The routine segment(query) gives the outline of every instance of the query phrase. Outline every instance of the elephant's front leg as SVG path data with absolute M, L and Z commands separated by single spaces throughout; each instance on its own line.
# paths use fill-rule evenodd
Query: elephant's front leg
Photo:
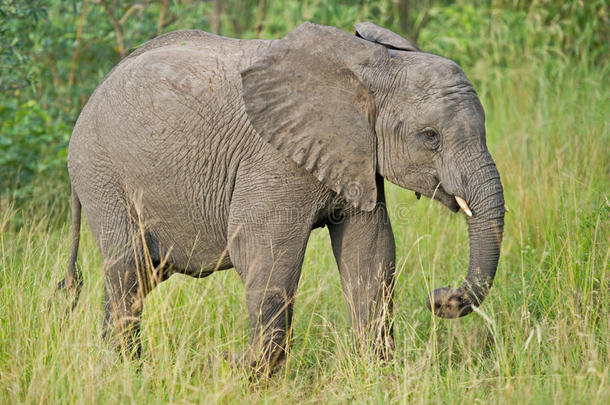
M 385 204 L 378 204 L 373 212 L 359 212 L 345 218 L 338 223 L 329 225 L 333 251 L 339 268 L 341 280 L 357 343 L 362 348 L 373 347 L 380 357 L 387 358 L 394 346 L 391 326 L 392 302 L 395 274 L 395 242 Z
M 229 230 L 229 251 L 232 262 L 244 283 L 250 323 L 250 343 L 243 359 L 247 366 L 252 367 L 255 376 L 265 373 L 269 374 L 278 369 L 285 359 L 293 312 L 293 301 L 300 275 L 306 244 L 312 225 L 308 223 L 290 223 L 281 220 L 282 211 L 275 211 L 274 205 L 269 205 L 267 212 L 252 212 L 263 209 L 260 205 L 255 208 L 243 207 L 253 216 L 244 222 L 234 218 Z

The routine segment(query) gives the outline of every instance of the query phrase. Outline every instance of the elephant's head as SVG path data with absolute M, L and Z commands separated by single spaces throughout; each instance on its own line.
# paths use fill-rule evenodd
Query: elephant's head
M 469 228 L 470 263 L 466 279 L 459 288 L 439 288 L 429 299 L 428 306 L 439 316 L 453 318 L 467 314 L 485 298 L 494 279 L 502 240 L 504 212 L 503 190 L 498 172 L 485 144 L 484 111 L 475 91 L 460 67 L 448 59 L 422 52 L 399 35 L 370 23 L 356 24 L 356 37 L 336 28 L 304 23 L 284 38 L 273 42 L 252 66 L 242 72 L 244 99 L 250 121 L 260 136 L 336 192 L 362 210 L 373 210 L 377 201 L 376 173 L 396 184 L 439 201 L 453 211 L 460 209 L 455 198 L 463 200 Z

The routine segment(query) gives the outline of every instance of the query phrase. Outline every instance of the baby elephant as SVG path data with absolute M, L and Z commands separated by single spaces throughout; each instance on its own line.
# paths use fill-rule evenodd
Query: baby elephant
M 257 371 L 276 369 L 285 356 L 295 294 L 308 238 L 313 228 L 327 226 L 357 340 L 385 357 L 393 345 L 390 322 L 395 271 L 395 243 L 385 204 L 383 179 L 441 202 L 452 211 L 464 210 L 469 228 L 470 263 L 464 283 L 458 288 L 438 288 L 427 303 L 439 317 L 454 318 L 467 314 L 484 300 L 493 282 L 500 251 L 505 213 L 501 179 L 486 146 L 483 107 L 462 69 L 450 60 L 423 52 L 397 34 L 368 22 L 355 25 L 355 35 L 330 27 L 305 22 L 281 40 L 243 40 L 226 38 L 195 30 L 177 31 L 155 38 L 124 58 L 101 82 L 81 112 L 70 141 L 68 163 L 72 187 L 73 241 L 65 287 L 80 285 L 81 276 L 75 266 L 79 240 L 80 216 L 83 208 L 102 256 L 105 288 L 104 334 L 121 347 L 137 352 L 137 337 L 143 297 L 157 284 L 177 272 L 203 278 L 217 271 L 234 267 L 244 283 L 250 322 L 250 345 L 243 360 Z

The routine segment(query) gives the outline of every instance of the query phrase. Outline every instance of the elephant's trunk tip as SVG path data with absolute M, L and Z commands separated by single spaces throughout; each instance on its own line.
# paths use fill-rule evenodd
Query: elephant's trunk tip
M 443 287 L 435 290 L 427 299 L 426 306 L 430 310 L 436 315 L 443 318 L 456 318 L 467 315 L 473 311 L 471 300 L 466 299 L 462 287 L 457 289 L 449 287 Z

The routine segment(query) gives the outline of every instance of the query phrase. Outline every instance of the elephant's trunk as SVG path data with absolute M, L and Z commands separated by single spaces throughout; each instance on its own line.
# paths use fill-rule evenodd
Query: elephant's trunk
M 485 298 L 491 287 L 496 273 L 502 239 L 505 208 L 501 181 L 493 160 L 486 154 L 488 158 L 485 162 L 479 165 L 480 169 L 473 176 L 466 187 L 465 196 L 472 212 L 472 217 L 467 218 L 469 229 L 470 255 L 470 262 L 467 275 L 461 286 L 457 289 L 448 287 L 436 289 L 428 300 L 427 305 L 436 315 L 446 318 L 455 318 L 469 314 L 474 306 L 479 306 Z

